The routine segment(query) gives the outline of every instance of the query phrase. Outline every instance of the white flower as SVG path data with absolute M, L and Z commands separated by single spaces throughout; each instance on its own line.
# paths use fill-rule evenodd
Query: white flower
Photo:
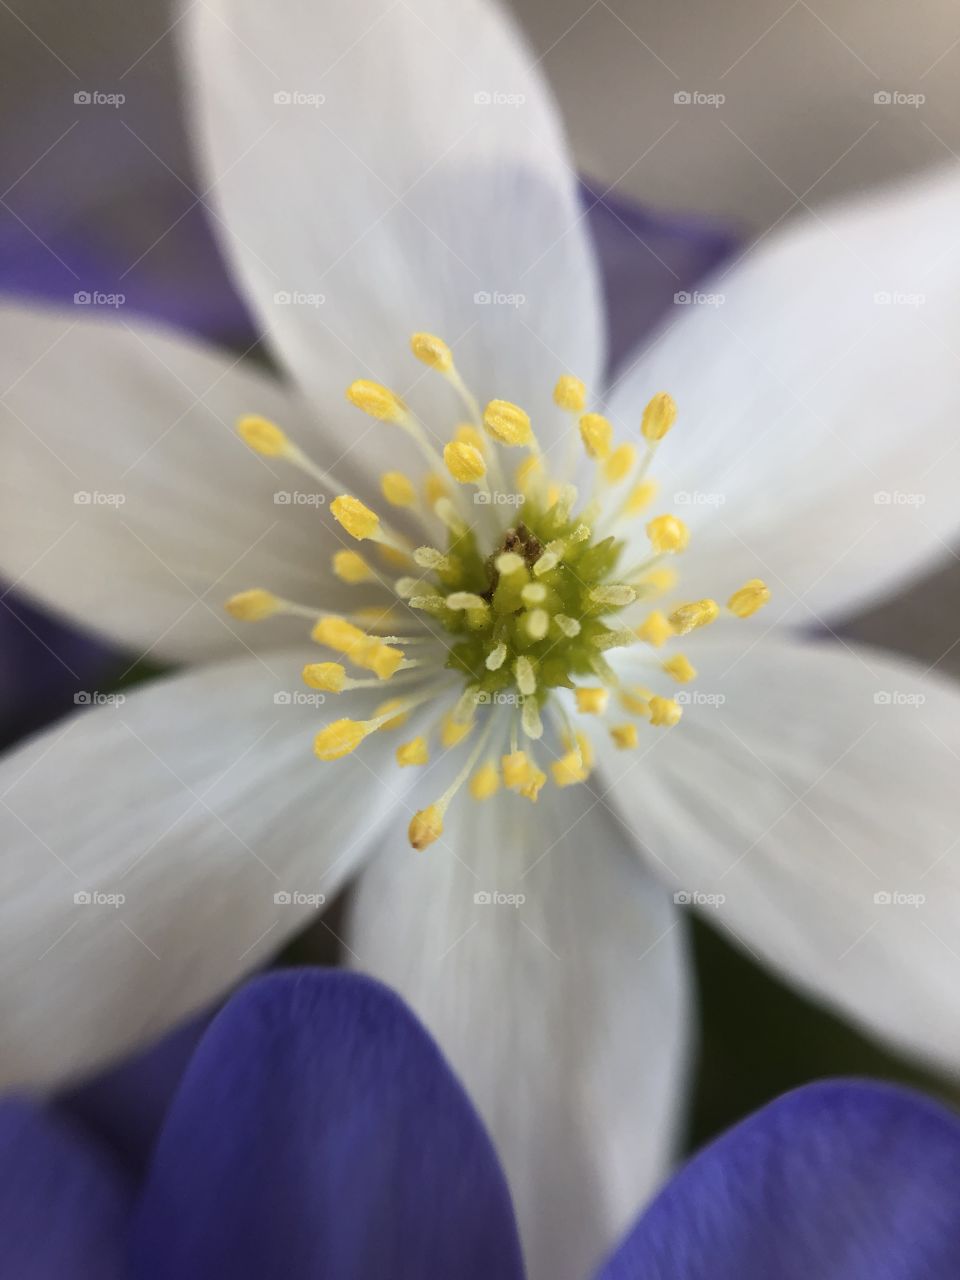
M 304 619 L 279 615 L 250 628 L 223 613 L 221 599 L 255 587 L 314 612 L 357 615 L 359 560 L 330 560 L 375 527 L 359 507 L 338 507 L 343 528 L 315 501 L 335 473 L 344 493 L 382 512 L 381 473 L 415 471 L 414 423 L 371 421 L 343 398 L 351 378 L 388 385 L 416 410 L 430 448 L 443 448 L 463 413 L 455 387 L 409 355 L 410 333 L 442 334 L 470 394 L 524 407 L 551 471 L 574 441 L 586 506 L 598 467 L 551 394 L 562 374 L 602 389 L 604 346 L 597 278 L 553 106 L 527 50 L 497 13 L 478 1 L 334 4 L 215 0 L 183 18 L 211 189 L 236 271 L 288 381 L 127 318 L 6 308 L 0 315 L 3 399 L 1 572 L 35 594 L 147 655 L 198 664 L 52 728 L 1 764 L 3 1081 L 58 1082 L 146 1040 L 223 992 L 352 882 L 344 945 L 348 962 L 396 986 L 438 1036 L 490 1125 L 511 1179 L 534 1276 L 581 1276 L 631 1219 L 670 1158 L 689 1045 L 690 975 L 678 902 L 697 905 L 744 946 L 876 1033 L 948 1067 L 959 1057 L 956 829 L 960 698 L 931 672 L 808 633 L 928 566 L 956 524 L 957 181 L 938 178 L 772 235 L 724 281 L 722 306 L 690 304 L 601 401 L 619 440 L 636 442 L 643 406 L 665 388 L 678 397 L 680 421 L 657 452 L 660 514 L 680 515 L 693 533 L 673 604 L 701 603 L 692 622 L 760 576 L 773 600 L 753 622 L 720 617 L 689 649 L 698 673 L 650 718 L 680 725 L 637 725 L 611 695 L 591 739 L 596 769 L 579 785 L 451 803 L 439 839 L 419 853 L 405 843 L 410 818 L 437 802 L 489 724 L 509 725 L 510 713 L 479 702 L 472 737 L 437 753 L 435 701 L 411 708 L 408 729 L 373 733 L 348 758 L 320 764 L 309 747 L 338 696 L 355 722 L 374 719 L 383 689 L 328 690 L 345 672 L 300 669 L 333 657 L 304 640 Z M 476 682 L 438 666 L 436 637 L 449 633 L 427 605 L 400 615 L 426 642 L 376 641 L 358 651 L 375 685 L 391 664 L 449 689 L 442 711 Z M 505 513 L 452 483 L 447 523 L 472 522 L 492 553 L 504 553 Z M 656 650 L 637 644 L 605 655 L 627 690 L 663 679 Z M 583 770 L 583 755 L 559 742 L 552 696 L 543 739 L 530 748 L 568 774 Z M 620 562 L 628 570 L 649 551 L 642 517 Z M 553 598 L 522 600 L 569 641 Z M 623 609 L 640 573 L 593 603 Z M 458 601 L 486 636 L 491 601 Z M 452 459 L 453 470 L 490 484 L 470 453 Z M 246 595 L 233 613 L 272 612 L 273 598 Z M 617 509 L 603 488 L 589 540 Z M 430 765 L 399 768 L 397 745 L 419 760 L 429 736 Z M 418 529 L 416 513 L 388 512 L 400 536 Z M 511 638 L 512 688 L 530 683 Z M 593 452 L 603 454 L 605 426 L 585 426 Z M 428 515 L 433 552 L 445 556 L 441 526 Z M 520 542 L 526 566 L 551 549 Z M 734 611 L 746 613 L 767 594 L 759 586 Z M 673 524 L 654 543 L 685 541 Z M 923 296 L 923 306 L 874 299 Z

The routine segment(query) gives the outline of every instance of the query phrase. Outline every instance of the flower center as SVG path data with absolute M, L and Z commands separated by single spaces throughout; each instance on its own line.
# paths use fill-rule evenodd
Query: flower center
M 547 781 L 536 751 L 549 751 L 553 782 L 562 787 L 587 781 L 594 756 L 585 723 L 601 723 L 621 750 L 638 746 L 640 722 L 671 728 L 682 716 L 682 701 L 621 680 L 606 654 L 623 646 L 645 646 L 648 653 L 719 618 L 720 606 L 711 599 L 676 603 L 667 613 L 649 604 L 674 589 L 675 574 L 664 562 L 687 546 L 689 531 L 676 514 L 655 514 L 644 526 L 649 548 L 631 563 L 630 525 L 649 510 L 657 491 L 648 474 L 657 449 L 676 421 L 676 406 L 668 393 L 655 394 L 642 413 L 639 443 L 614 444 L 612 423 L 598 413 L 586 411 L 586 390 L 581 380 L 565 374 L 553 390 L 557 413 L 570 419 L 568 435 L 587 454 L 594 475 L 584 499 L 573 485 L 553 476 L 524 409 L 496 399 L 482 411 L 456 369 L 450 347 L 434 335 L 414 334 L 412 354 L 449 381 L 459 395 L 466 418 L 440 450 L 405 402 L 387 387 L 361 379 L 346 392 L 355 407 L 407 434 L 427 465 L 420 489 L 405 472 L 385 472 L 380 481 L 385 502 L 422 526 L 426 540 L 420 545 L 392 528 L 361 500 L 346 493 L 275 424 L 257 416 L 240 419 L 237 430 L 252 450 L 296 464 L 333 496 L 329 511 L 348 538 L 375 545 L 376 563 L 347 544 L 333 555 L 332 570 L 341 581 L 378 591 L 377 603 L 360 602 L 349 617 L 325 613 L 258 588 L 233 596 L 225 606 L 234 617 L 254 621 L 285 613 L 312 619 L 312 639 L 344 660 L 310 662 L 302 673 L 308 686 L 330 694 L 383 685 L 393 694 L 368 719 L 336 719 L 318 731 L 313 750 L 323 762 L 351 754 L 371 733 L 401 728 L 414 709 L 437 700 L 441 706 L 433 729 L 396 747 L 397 767 L 429 765 L 432 738 L 446 751 L 469 739 L 462 764 L 449 788 L 411 820 L 408 837 L 422 850 L 442 836 L 445 811 L 465 783 L 475 799 L 487 799 L 504 787 L 534 802 Z M 766 584 L 755 578 L 730 595 L 726 609 L 737 618 L 750 617 L 770 598 Z M 651 676 L 684 685 L 697 675 L 685 654 L 647 658 Z M 365 674 L 351 677 L 344 662 Z

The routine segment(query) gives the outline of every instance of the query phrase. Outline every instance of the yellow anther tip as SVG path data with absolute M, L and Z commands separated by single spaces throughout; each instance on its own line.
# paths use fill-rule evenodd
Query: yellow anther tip
M 342 581 L 351 584 L 356 584 L 372 580 L 375 576 L 369 564 L 359 553 L 348 550 L 341 550 L 334 553 L 332 562 L 335 575 Z
M 416 813 L 410 822 L 408 830 L 409 842 L 414 849 L 421 851 L 435 842 L 443 834 L 443 815 L 438 805 L 434 804 Z
M 670 727 L 678 723 L 682 715 L 683 708 L 673 700 L 654 695 L 649 700 L 650 723 L 655 726 Z
M 261 589 L 252 589 L 235 594 L 226 601 L 224 607 L 228 614 L 238 620 L 247 621 L 260 621 L 275 614 L 281 606 L 279 599 L 271 592 Z
M 329 724 L 317 734 L 314 741 L 314 754 L 323 761 L 334 761 L 344 757 L 354 751 L 367 735 L 369 729 L 365 722 L 342 719 Z
M 421 735 L 398 747 L 396 751 L 396 763 L 401 767 L 421 766 L 427 764 L 429 760 L 429 753 L 426 741 Z
M 570 751 L 550 764 L 555 785 L 561 788 L 579 784 L 585 781 L 590 776 L 578 751 Z
M 638 638 L 659 649 L 675 634 L 671 623 L 662 612 L 654 609 L 644 621 L 635 628 L 635 632 Z
M 476 483 L 483 479 L 486 473 L 486 466 L 482 455 L 476 447 L 470 444 L 454 441 L 445 445 L 443 453 L 444 461 L 452 477 L 460 484 Z
M 609 456 L 612 445 L 613 428 L 609 421 L 600 414 L 588 413 L 582 416 L 579 421 L 579 427 L 582 440 L 588 456 L 596 460 L 604 460 Z
M 405 705 L 402 699 L 395 698 L 387 700 L 375 709 L 374 718 L 379 719 L 384 716 L 390 717 L 380 723 L 381 730 L 389 731 L 402 727 L 409 718 L 409 711 L 404 709 Z
M 621 750 L 629 750 L 635 748 L 638 742 L 638 735 L 636 726 L 632 722 L 611 727 L 610 734 L 615 745 Z
M 737 617 L 743 619 L 751 616 L 768 603 L 771 597 L 771 591 L 761 579 L 751 579 L 737 591 L 733 593 L 727 603 L 727 608 Z
M 669 393 L 661 392 L 654 396 L 644 409 L 641 426 L 642 435 L 648 442 L 656 442 L 662 439 L 674 425 L 677 415 L 677 405 Z
M 710 624 L 719 616 L 719 605 L 711 598 L 680 605 L 670 614 L 669 621 L 677 635 L 685 635 L 694 630 Z
M 369 380 L 356 380 L 347 389 L 346 394 L 351 403 L 369 415 L 383 421 L 400 422 L 406 418 L 406 407 L 403 401 L 387 387 Z
M 498 792 L 500 788 L 500 776 L 496 765 L 492 761 L 487 761 L 472 775 L 469 786 L 471 796 L 478 801 L 488 799 Z
M 474 726 L 474 720 L 459 720 L 450 712 L 443 717 L 440 730 L 441 742 L 444 748 L 450 748 L 456 745 L 469 735 Z
M 582 412 L 586 403 L 586 387 L 582 380 L 572 375 L 562 375 L 558 380 L 553 392 L 554 401 L 560 408 L 573 412 Z
M 358 540 L 369 538 L 378 531 L 380 521 L 378 516 L 357 498 L 348 495 L 344 495 L 336 498 L 331 504 L 331 513 L 348 534 Z
M 510 402 L 501 400 L 494 400 L 488 403 L 483 415 L 484 425 L 488 432 L 506 446 L 511 447 L 527 445 L 533 441 L 533 435 L 529 415 L 518 406 Z
M 393 676 L 404 659 L 404 654 L 402 650 L 385 644 L 381 642 L 373 641 L 369 653 L 363 655 L 363 665 L 374 672 L 382 680 L 386 680 Z
M 342 691 L 346 680 L 346 670 L 340 663 L 325 662 L 308 664 L 303 668 L 302 677 L 305 683 L 311 688 L 334 693 Z
M 501 763 L 504 784 L 509 788 L 515 789 L 521 786 L 526 779 L 530 768 L 530 764 L 526 753 L 521 750 L 502 756 Z
M 424 333 L 414 333 L 410 339 L 411 349 L 415 357 L 426 365 L 442 373 L 449 372 L 453 367 L 453 358 L 451 350 L 446 342 L 432 334 Z
M 236 425 L 237 432 L 241 438 L 252 450 L 265 456 L 280 456 L 290 448 L 288 438 L 282 429 L 268 419 L 254 415 L 248 415 L 239 419 Z
M 654 551 L 658 553 L 683 551 L 689 543 L 689 530 L 684 522 L 676 515 L 669 514 L 656 517 L 647 523 L 646 531 Z
M 592 687 L 578 686 L 575 691 L 575 697 L 578 711 L 583 714 L 603 714 L 606 709 L 609 697 L 609 691 L 603 687 Z

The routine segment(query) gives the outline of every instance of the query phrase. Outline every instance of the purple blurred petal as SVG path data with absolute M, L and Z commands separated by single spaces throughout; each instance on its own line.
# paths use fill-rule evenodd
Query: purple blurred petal
M 489 1140 L 470 1103 L 430 1038 L 399 1000 L 382 986 L 352 973 L 308 970 L 276 973 L 252 982 L 216 1017 L 194 1057 L 165 1122 L 133 1232 L 133 1260 L 144 1280 L 184 1280 L 334 1277 L 338 1280 L 421 1280 L 426 1276 L 507 1280 L 524 1274 L 508 1192 Z
M 126 1228 L 130 1210 L 130 1191 L 107 1157 L 67 1124 L 29 1101 L 12 1098 L 0 1103 L 0 1276 L 9 1280 L 118 1280 L 127 1274 L 124 1260 Z
M 960 1119 L 923 1096 L 886 1085 L 841 1082 L 811 1085 L 784 1096 L 741 1123 L 693 1158 L 670 1182 L 599 1274 L 597 1280 L 855 1280 L 955 1280 L 960 1252 Z
M 731 228 L 705 218 L 659 214 L 640 205 L 604 194 L 584 180 L 580 186 L 589 227 L 597 250 L 605 293 L 609 334 L 608 372 L 613 379 L 622 371 L 623 362 L 669 313 L 677 293 L 692 289 L 737 250 L 741 241 Z

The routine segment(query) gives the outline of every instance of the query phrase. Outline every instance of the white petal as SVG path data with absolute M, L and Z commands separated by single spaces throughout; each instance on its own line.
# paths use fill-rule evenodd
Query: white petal
M 479 1108 L 506 1168 L 518 1213 L 529 1274 L 536 1280 L 582 1280 L 621 1234 L 664 1173 L 670 1155 L 682 1092 L 687 1044 L 687 962 L 685 934 L 667 895 L 632 860 L 616 824 L 584 789 L 543 795 L 535 808 L 517 797 L 502 794 L 478 807 L 465 796 L 451 812 L 443 839 L 424 853 L 387 851 L 360 876 L 347 936 L 354 966 L 378 976 L 401 992 L 435 1035 Z M 524 895 L 519 905 L 482 899 L 483 895 Z
M 557 113 L 531 52 L 499 9 L 485 0 L 416 0 L 415 4 L 360 0 L 347 4 L 282 0 L 266 9 L 255 0 L 220 0 L 192 8 L 184 24 L 200 134 L 215 199 L 228 225 L 230 251 L 237 273 L 276 348 L 318 405 L 325 422 L 340 427 L 337 450 L 349 453 L 338 469 L 373 467 L 372 439 L 380 467 L 397 436 L 344 403 L 344 388 L 356 377 L 372 377 L 407 395 L 442 441 L 462 413 L 448 387 L 412 359 L 407 342 L 414 330 L 438 333 L 455 347 L 458 364 L 481 401 L 497 397 L 522 403 L 548 431 L 562 420 L 549 399 L 557 374 L 570 371 L 595 383 L 603 360 L 598 278 Z
M 51 310 L 0 309 L 0 382 L 4 391 L 0 443 L 0 572 L 10 582 L 152 657 L 193 658 L 278 641 L 284 624 L 267 623 L 259 628 L 233 624 L 221 604 L 234 591 L 258 585 L 313 605 L 335 606 L 338 584 L 329 572 L 329 554 L 340 542 L 325 530 L 325 509 L 302 501 L 317 494 L 317 484 L 286 464 L 253 454 L 233 432 L 235 419 L 248 411 L 279 419 L 294 438 L 306 436 L 304 412 L 272 381 L 228 355 L 141 323 L 96 320 Z
M 3 849 L 0 927 L 5 945 L 0 970 L 0 1022 L 4 1029 L 0 1085 L 56 1083 L 148 1041 L 221 994 L 245 972 L 263 963 L 318 910 L 307 901 L 276 902 L 276 893 L 323 894 L 329 902 L 375 840 L 410 784 L 389 762 L 393 735 L 375 735 L 350 759 L 323 765 L 312 754 L 312 734 L 333 716 L 330 709 L 301 702 L 302 651 L 271 653 L 276 679 L 254 658 L 203 667 L 137 691 L 118 705 L 104 705 L 55 726 L 12 755 L 0 767 L 0 839 Z M 124 895 L 122 904 L 82 901 L 83 894 Z M 349 695 L 353 714 L 371 699 Z
M 960 947 L 956 931 L 960 910 L 958 764 L 960 760 L 960 692 L 954 684 L 925 674 L 913 664 L 866 649 L 772 637 L 749 648 L 733 637 L 688 647 L 700 676 L 680 697 L 688 703 L 682 722 L 668 732 L 648 730 L 649 751 L 627 756 L 600 744 L 607 803 L 614 805 L 651 861 L 675 889 L 690 894 L 722 894 L 722 905 L 700 899 L 711 922 L 728 929 L 747 950 L 874 1033 L 955 1070 L 960 1053 Z
M 671 390 L 680 408 L 678 424 L 659 452 L 660 507 L 686 516 L 695 531 L 683 582 L 691 597 L 728 592 L 751 576 L 768 577 L 776 593 L 769 617 L 788 610 L 791 622 L 806 623 L 858 605 L 888 590 L 946 550 L 946 541 L 957 526 L 960 451 L 955 427 L 960 404 L 955 355 L 960 346 L 960 245 L 955 234 L 960 184 L 953 171 L 866 200 L 825 210 L 759 242 L 742 264 L 705 287 L 723 297 L 722 305 L 692 304 L 677 308 L 677 321 L 640 359 L 614 392 L 614 415 L 623 425 L 634 424 L 646 398 L 659 389 Z

